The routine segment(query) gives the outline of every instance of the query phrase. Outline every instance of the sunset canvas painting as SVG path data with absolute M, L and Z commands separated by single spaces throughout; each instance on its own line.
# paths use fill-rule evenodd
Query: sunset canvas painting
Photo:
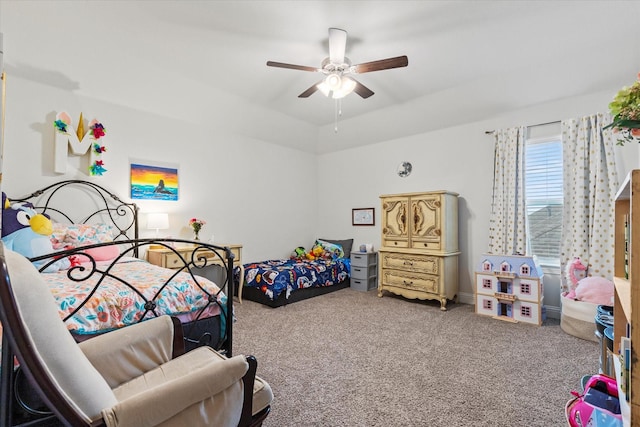
M 178 200 L 178 169 L 148 165 L 131 164 L 131 195 L 132 199 L 146 199 L 174 201 Z

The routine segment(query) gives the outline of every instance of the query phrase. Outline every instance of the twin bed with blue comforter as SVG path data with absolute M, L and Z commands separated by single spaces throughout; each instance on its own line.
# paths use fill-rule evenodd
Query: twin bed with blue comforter
M 353 239 L 343 240 L 318 239 L 313 248 L 324 245 L 325 252 L 314 259 L 309 259 L 303 256 L 286 259 L 276 259 L 244 264 L 243 288 L 242 292 L 243 298 L 261 303 L 272 307 L 276 307 L 348 287 L 350 276 L 350 255 Z M 332 244 L 340 248 L 337 250 Z

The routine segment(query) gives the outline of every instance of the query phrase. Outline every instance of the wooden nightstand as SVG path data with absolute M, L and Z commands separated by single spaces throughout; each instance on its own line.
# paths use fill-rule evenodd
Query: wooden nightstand
M 174 248 L 178 255 L 173 250 L 165 248 L 150 248 L 147 252 L 147 260 L 152 264 L 167 268 L 178 268 L 183 265 L 180 256 L 185 256 L 189 254 L 193 251 L 193 247 L 187 246 Z M 229 247 L 234 256 L 233 266 L 241 269 L 240 281 L 237 294 L 239 302 L 242 303 L 242 290 L 244 275 L 243 267 L 241 257 L 242 245 L 236 244 L 230 244 L 216 243 L 216 246 L 224 246 Z M 207 261 L 217 264 L 222 265 L 222 261 L 217 257 L 213 256 Z

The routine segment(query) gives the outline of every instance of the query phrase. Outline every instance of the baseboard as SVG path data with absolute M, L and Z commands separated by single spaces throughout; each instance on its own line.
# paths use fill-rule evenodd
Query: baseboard
M 561 317 L 561 307 L 545 305 L 546 314 L 547 318 L 560 319 Z M 458 293 L 458 302 L 465 304 L 475 305 L 475 294 L 463 293 Z
M 458 302 L 461 303 L 466 304 L 475 305 L 475 295 L 473 294 L 463 293 L 459 293 L 458 296 Z
M 548 318 L 560 319 L 561 317 L 561 307 L 560 307 L 545 305 L 546 313 Z

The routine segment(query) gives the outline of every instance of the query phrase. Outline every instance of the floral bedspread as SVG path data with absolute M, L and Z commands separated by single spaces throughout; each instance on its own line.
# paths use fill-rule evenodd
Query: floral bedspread
M 317 286 L 331 286 L 350 278 L 350 258 L 338 258 L 333 260 L 296 260 L 292 259 L 284 260 L 269 260 L 257 263 L 244 264 L 245 272 L 245 279 L 244 286 L 257 287 L 274 301 L 282 292 L 286 292 L 286 299 L 296 289 L 307 288 Z
M 154 298 L 162 286 L 176 271 L 160 267 L 136 258 L 126 258 L 114 266 L 110 271 L 113 276 L 125 279 L 149 300 L 153 300 L 156 304 L 155 312 L 159 315 L 165 314 L 177 316 L 183 321 L 194 320 L 198 310 L 207 304 L 206 294 L 199 288 L 189 273 L 178 273 L 156 298 Z M 87 335 L 104 332 L 135 323 L 143 316 L 145 302 L 143 298 L 130 288 L 113 278 L 106 277 L 96 292 L 82 308 L 65 322 L 70 331 L 78 335 Z M 88 296 L 99 278 L 95 277 L 82 282 L 71 281 L 66 275 L 67 271 L 60 271 L 56 273 L 47 273 L 43 275 L 57 303 L 60 316 L 64 319 Z M 215 295 L 218 302 L 225 306 L 227 298 L 216 284 L 202 277 L 198 277 L 198 283 L 209 293 Z M 216 304 L 210 304 L 199 318 L 211 317 L 220 314 L 220 307 Z M 2 348 L 2 327 L 0 323 L 0 353 Z M 221 318 L 221 329 L 225 328 L 224 318 Z M 154 317 L 152 313 L 147 313 L 146 318 Z
M 110 272 L 112 276 L 122 278 L 136 287 L 139 294 L 119 281 L 110 277 L 105 277 L 98 289 L 84 306 L 65 322 L 69 330 L 76 334 L 93 334 L 123 327 L 139 321 L 145 313 L 145 301 L 140 294 L 148 300 L 155 302 L 154 312 L 158 315 L 182 315 L 196 312 L 207 304 L 207 296 L 197 285 L 189 273 L 181 272 L 174 277 L 168 286 L 161 290 L 162 285 L 166 283 L 176 271 L 156 266 L 140 259 L 128 258 L 113 266 Z M 67 271 L 60 271 L 56 273 L 48 273 L 43 275 L 57 303 L 61 318 L 65 318 L 88 297 L 100 277 L 92 277 L 85 281 L 79 282 L 71 281 L 67 276 Z M 217 300 L 224 305 L 227 298 L 214 283 L 204 278 L 199 277 L 198 282 L 206 291 L 217 296 Z M 207 309 L 205 318 L 219 314 L 220 310 L 217 304 L 212 304 Z M 154 317 L 149 311 L 144 317 Z

